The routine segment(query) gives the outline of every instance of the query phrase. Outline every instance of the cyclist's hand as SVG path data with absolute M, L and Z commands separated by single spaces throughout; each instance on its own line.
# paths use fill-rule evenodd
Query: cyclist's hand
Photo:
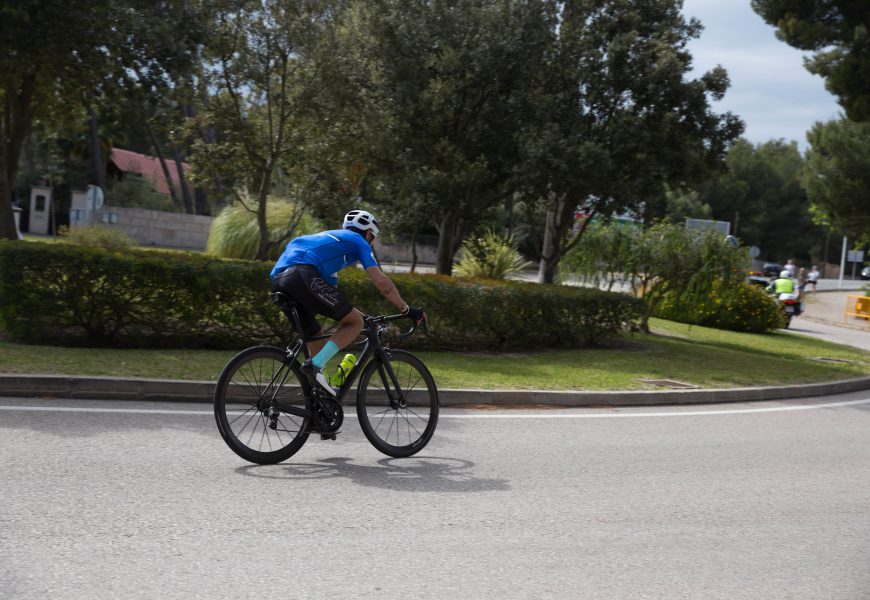
M 427 316 L 423 309 L 418 307 L 409 307 L 405 314 L 416 324 L 418 325 L 422 322 L 427 320 Z

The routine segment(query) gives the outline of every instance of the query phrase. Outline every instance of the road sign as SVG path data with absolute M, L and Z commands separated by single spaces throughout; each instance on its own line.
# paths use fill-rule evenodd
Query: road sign
M 719 221 L 690 218 L 686 218 L 685 225 L 686 229 L 714 229 L 720 231 L 724 237 L 730 235 L 730 222 Z
M 89 185 L 86 194 L 87 206 L 89 210 L 98 210 L 102 207 L 104 200 L 104 193 L 100 187 L 93 185 Z
M 758 257 L 759 256 L 761 251 L 759 247 L 753 245 L 753 246 L 750 247 L 749 252 L 750 257 L 754 259 Z
M 864 258 L 864 250 L 853 250 L 848 252 L 847 260 L 850 262 L 863 262 Z

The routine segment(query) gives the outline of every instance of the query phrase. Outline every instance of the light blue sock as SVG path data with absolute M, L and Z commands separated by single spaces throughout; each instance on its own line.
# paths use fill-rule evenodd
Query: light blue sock
M 338 353 L 339 349 L 335 343 L 330 340 L 324 346 L 312 359 L 312 364 L 318 368 L 323 368 L 334 355 Z

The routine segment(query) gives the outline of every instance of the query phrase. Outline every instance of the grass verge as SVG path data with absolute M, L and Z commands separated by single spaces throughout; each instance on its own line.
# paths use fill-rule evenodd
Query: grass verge
M 440 388 L 591 390 L 637 390 L 658 388 L 640 381 L 646 379 L 671 379 L 703 387 L 735 387 L 807 383 L 843 379 L 870 374 L 870 353 L 790 333 L 746 334 L 686 325 L 653 319 L 653 335 L 627 334 L 605 347 L 579 350 L 497 354 L 466 352 L 419 352 L 419 356 L 428 364 Z M 34 346 L 0 342 L 0 373 L 54 373 L 71 375 L 206 380 L 216 380 L 223 366 L 234 353 L 225 351 L 181 350 L 128 350 Z

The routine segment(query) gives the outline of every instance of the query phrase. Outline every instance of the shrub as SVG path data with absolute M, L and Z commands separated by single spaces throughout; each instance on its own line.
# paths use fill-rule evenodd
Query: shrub
M 643 299 L 645 306 L 641 327 L 646 331 L 649 317 L 656 314 L 659 305 L 668 294 L 683 297 L 690 294 L 704 293 L 719 280 L 725 280 L 723 291 L 728 292 L 744 279 L 749 254 L 745 248 L 734 247 L 719 233 L 713 230 L 699 231 L 662 221 L 643 229 L 617 224 L 591 227 L 562 262 L 565 271 L 598 285 L 605 282 L 612 286 L 618 276 L 629 282 L 635 295 Z
M 223 209 L 219 215 L 213 220 L 207 243 L 206 252 L 212 255 L 223 258 L 252 259 L 257 255 L 259 243 L 259 231 L 255 214 L 240 204 L 234 204 Z M 297 208 L 293 204 L 284 201 L 270 200 L 267 207 L 267 223 L 270 233 L 270 240 L 276 241 L 286 234 L 289 226 L 295 236 L 315 232 L 310 218 L 299 213 Z M 277 244 L 272 247 L 269 255 L 271 259 L 276 260 L 283 250 L 285 244 Z
M 470 238 L 462 246 L 463 256 L 453 271 L 458 275 L 464 277 L 473 277 L 497 279 L 504 279 L 528 266 L 514 246 L 512 238 L 499 235 L 492 231 L 488 231 L 483 236 Z
M 127 250 L 135 245 L 135 241 L 124 231 L 98 224 L 90 226 L 77 227 L 73 228 L 63 227 L 58 231 L 62 238 L 69 243 L 85 247 L 102 249 L 112 252 L 119 252 Z
M 740 283 L 725 294 L 722 282 L 715 282 L 707 294 L 692 294 L 681 297 L 673 292 L 666 294 L 656 311 L 656 316 L 669 320 L 735 331 L 761 333 L 784 327 L 782 313 L 773 299 L 760 287 L 745 283 Z
M 54 244 L 0 242 L 0 321 L 14 340 L 33 343 L 86 343 L 92 345 L 202 347 L 240 347 L 259 342 L 282 343 L 292 334 L 287 320 L 270 301 L 268 275 L 272 263 L 218 259 L 197 254 L 132 251 L 116 255 L 97 249 Z M 595 343 L 634 323 L 641 312 L 640 302 L 628 296 L 591 289 L 508 282 L 453 279 L 445 276 L 392 274 L 407 301 L 424 306 L 430 317 L 430 333 L 394 342 L 432 348 L 495 349 L 565 347 Z M 342 273 L 341 288 L 355 305 L 370 313 L 396 311 L 381 297 L 362 270 L 351 269 Z

